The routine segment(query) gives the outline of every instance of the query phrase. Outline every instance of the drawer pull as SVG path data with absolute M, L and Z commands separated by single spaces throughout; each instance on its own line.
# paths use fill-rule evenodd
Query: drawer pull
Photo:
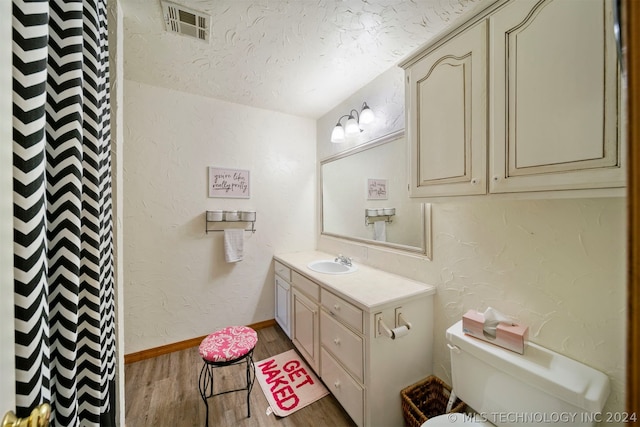
M 339 338 L 335 338 L 333 341 L 335 345 L 340 345 L 340 340 Z
M 339 381 L 337 379 L 334 383 L 334 388 L 339 389 L 341 385 Z
M 337 304 L 336 304 L 333 306 L 334 310 L 338 311 L 340 310 L 340 306 Z

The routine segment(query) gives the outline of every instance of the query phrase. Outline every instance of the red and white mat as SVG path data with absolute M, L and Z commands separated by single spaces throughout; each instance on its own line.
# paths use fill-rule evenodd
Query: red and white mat
M 277 416 L 284 417 L 304 407 L 329 394 L 328 390 L 318 379 L 313 372 L 294 350 L 288 351 L 268 358 L 255 363 L 256 376 L 262 390 L 269 403 L 271 409 Z

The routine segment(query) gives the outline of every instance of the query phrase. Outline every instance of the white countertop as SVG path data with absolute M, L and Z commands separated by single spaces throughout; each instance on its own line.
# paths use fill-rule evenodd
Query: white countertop
M 422 297 L 435 294 L 436 290 L 435 286 L 429 285 L 354 262 L 357 271 L 347 274 L 330 274 L 315 272 L 308 267 L 309 263 L 319 260 L 334 260 L 336 256 L 326 253 L 316 251 L 276 254 L 274 258 L 278 261 L 319 283 L 329 290 L 347 299 L 352 303 L 369 312 L 384 305 L 411 297 Z

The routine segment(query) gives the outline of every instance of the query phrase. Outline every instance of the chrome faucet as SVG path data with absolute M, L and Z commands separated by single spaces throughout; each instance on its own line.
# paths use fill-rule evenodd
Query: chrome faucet
M 352 266 L 352 259 L 345 256 L 341 254 L 339 254 L 338 257 L 336 257 L 334 261 L 342 264 L 348 266 Z

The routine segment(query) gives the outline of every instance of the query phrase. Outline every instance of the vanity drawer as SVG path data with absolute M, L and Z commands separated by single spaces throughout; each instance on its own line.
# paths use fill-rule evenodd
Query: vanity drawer
M 295 271 L 292 271 L 292 284 L 300 290 L 317 301 L 319 301 L 320 295 L 320 289 L 319 285 L 308 279 Z
M 363 412 L 364 406 L 364 389 L 340 366 L 326 350 L 321 349 L 321 375 L 324 382 L 329 390 L 336 398 L 349 415 L 358 426 L 362 426 L 364 421 L 364 416 Z
M 324 311 L 322 310 L 320 320 L 320 340 L 323 347 L 335 355 L 349 371 L 353 373 L 354 377 L 362 383 L 364 378 L 363 347 L 363 342 L 362 338 L 355 334 Z
M 321 293 L 321 297 L 322 305 L 329 311 L 331 315 L 339 318 L 355 330 L 361 333 L 363 332 L 363 313 L 360 309 L 338 297 L 322 288 Z
M 277 261 L 274 261 L 274 265 L 275 273 L 281 277 L 282 278 L 289 282 L 291 281 L 291 271 L 289 268 L 282 264 Z

